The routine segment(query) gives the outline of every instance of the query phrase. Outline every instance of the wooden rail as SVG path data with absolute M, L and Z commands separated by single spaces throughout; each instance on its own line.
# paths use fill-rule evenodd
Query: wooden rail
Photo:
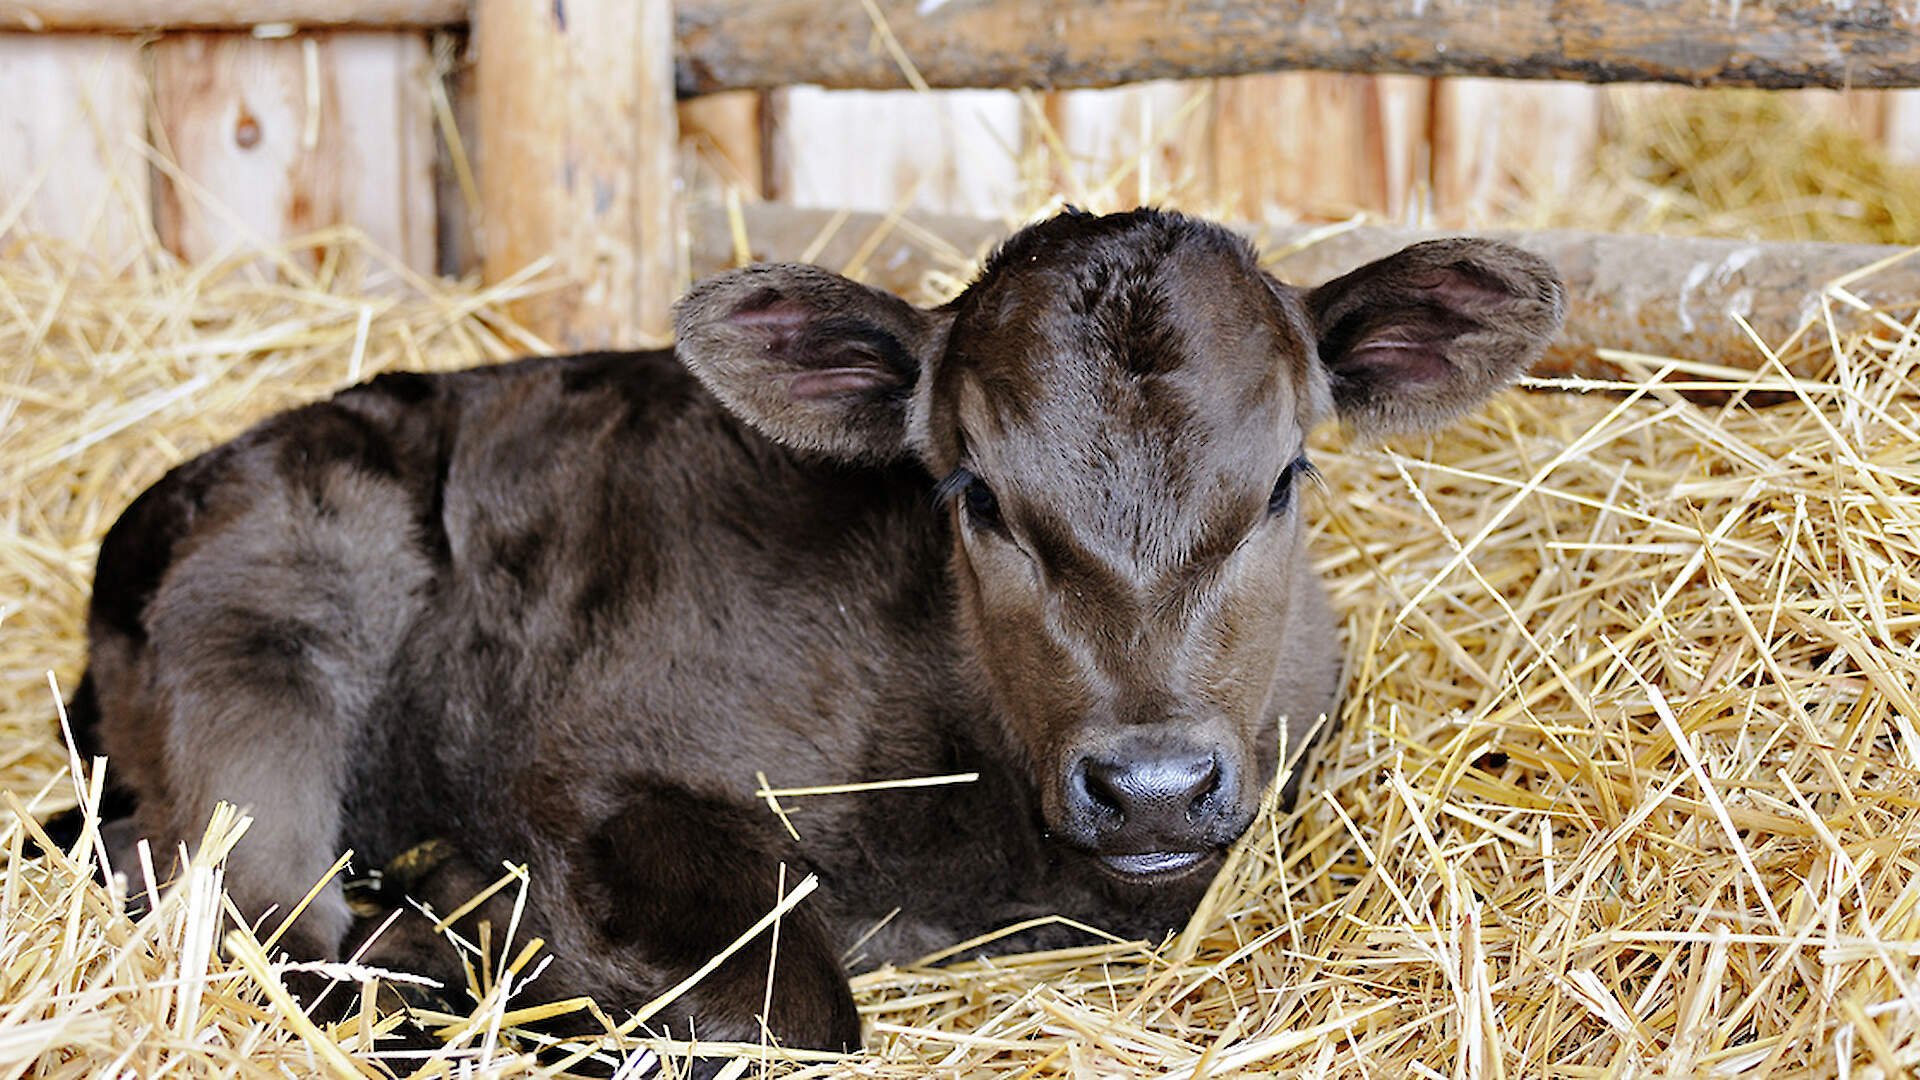
M 1278 4 L 1254 0 L 963 0 L 876 0 L 884 34 L 862 4 L 844 0 L 684 0 L 676 6 L 677 82 L 681 95 L 809 83 L 832 87 L 895 88 L 911 85 L 892 44 L 930 87 L 1093 87 L 1152 79 L 1230 75 L 1289 69 L 1758 86 L 1884 88 L 1920 86 L 1920 11 L 1902 0 L 1754 0 L 1726 3 L 1698 0 L 1302 0 Z M 0 0 L 0 28 L 106 31 L 242 28 L 263 24 L 416 28 L 465 22 L 469 4 L 459 0 Z M 537 0 L 478 0 L 482 6 L 498 4 L 564 12 L 568 5 Z
M 467 0 L 165 0 L 0 0 L 0 29 L 90 32 L 136 32 L 152 30 L 246 30 L 257 26 L 282 25 L 317 28 L 421 29 L 467 22 L 469 6 Z
M 196 163 L 181 176 L 231 179 L 211 195 L 242 202 L 241 225 L 368 220 L 383 188 L 426 193 L 430 106 L 423 94 L 403 92 L 427 71 L 425 28 L 472 21 L 476 48 L 480 219 L 487 277 L 497 280 L 549 255 L 576 287 L 531 301 L 519 314 L 560 348 L 634 344 L 660 337 L 679 281 L 673 95 L 806 82 L 857 87 L 932 86 L 1098 86 L 1158 77 L 1217 75 L 1290 68 L 1791 86 L 1920 86 L 1920 11 L 1907 0 L 1424 0 L 1188 0 L 657 0 L 0 0 L 0 28 L 122 32 L 257 27 L 368 27 L 405 31 L 364 70 L 334 58 L 375 54 L 351 33 L 315 33 L 287 42 L 169 32 L 154 48 L 153 127 Z M 1593 350 L 1605 346 L 1656 355 L 1737 359 L 1756 355 L 1726 312 L 1748 313 L 1763 337 L 1776 341 L 1796 327 L 1819 285 L 1883 254 L 1873 249 L 1531 233 L 1512 238 L 1558 263 L 1572 286 L 1572 318 L 1551 370 L 1611 374 Z M 1282 274 L 1312 283 L 1409 242 L 1409 233 L 1354 229 L 1281 260 Z M 199 218 L 171 173 L 156 183 L 161 233 L 189 257 L 223 247 L 233 229 Z M 795 258 L 827 216 L 756 206 L 748 215 L 762 257 Z M 430 262 L 427 208 L 406 201 L 377 231 L 417 266 Z M 895 288 L 917 284 L 935 250 L 887 251 L 884 236 L 865 260 L 872 276 Z M 732 246 L 709 216 L 694 230 L 695 271 L 711 269 Z M 1920 265 L 1909 264 L 1874 283 L 1894 301 L 1920 300 Z M 994 223 L 944 222 L 934 231 L 971 251 L 1000 232 Z M 855 215 L 820 258 L 832 264 L 878 222 Z M 377 122 L 398 151 L 348 152 L 359 128 Z M 121 37 L 108 58 L 114 87 L 132 77 L 135 43 Z M 0 44 L 70 46 L 79 36 L 0 34 Z M 107 115 L 121 138 L 137 115 Z M 1274 229 L 1270 240 L 1285 245 L 1299 234 Z
M 1623 368 L 1598 353 L 1599 349 L 1746 368 L 1760 367 L 1765 359 L 1729 314 L 1738 312 L 1770 346 L 1786 340 L 1806 319 L 1820 316 L 1819 291 L 1828 283 L 1904 250 L 1866 245 L 1767 243 L 1551 231 L 1494 235 L 1541 255 L 1558 267 L 1568 288 L 1569 312 L 1564 333 L 1533 373 L 1548 377 L 1618 378 Z M 877 215 L 840 215 L 760 203 L 744 208 L 744 225 L 755 261 L 784 261 L 812 251 L 816 262 L 837 269 L 853 263 L 864 281 L 910 295 L 922 287 L 930 271 L 966 274 L 970 259 L 1007 233 L 999 222 L 947 217 L 894 222 Z M 1295 284 L 1313 285 L 1435 234 L 1383 228 L 1354 228 L 1314 241 L 1316 230 L 1303 227 L 1241 227 L 1267 252 L 1290 252 L 1269 264 L 1278 277 Z M 708 207 L 691 215 L 692 270 L 699 277 L 735 264 L 733 231 L 725 213 Z M 1851 288 L 1868 302 L 1896 305 L 1920 302 L 1920 256 L 1891 266 Z M 1788 354 L 1789 366 L 1800 376 L 1831 357 L 1818 328 L 1802 342 L 1812 348 Z M 1858 325 L 1844 305 L 1835 305 L 1844 324 Z
M 1703 0 L 1327 0 L 1267 4 L 1258 0 L 1201 0 L 1173 5 L 1160 0 L 975 0 L 875 0 L 889 34 L 929 87 L 1093 87 L 1153 79 L 1230 75 L 1286 69 L 1564 79 L 1594 82 L 1644 81 L 1775 87 L 1920 87 L 1920 11 L 1898 0 L 1759 0 L 1724 4 Z M 682 93 L 811 82 L 834 87 L 894 88 L 909 83 L 862 4 L 832 0 L 697 0 L 678 7 Z

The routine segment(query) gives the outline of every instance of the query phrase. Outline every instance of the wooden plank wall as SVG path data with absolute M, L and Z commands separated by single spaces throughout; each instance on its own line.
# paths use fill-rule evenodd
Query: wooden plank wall
M 1907 91 L 1890 95 L 1881 138 L 1896 160 L 1920 163 L 1920 92 Z
M 995 116 L 989 138 L 958 144 L 929 119 L 945 107 L 946 92 L 794 91 L 785 96 L 781 158 L 775 164 L 773 190 L 803 205 L 883 210 L 902 200 L 928 212 L 1016 214 L 1033 204 L 1037 183 L 1096 204 L 1170 198 L 1241 219 L 1337 219 L 1364 212 L 1394 221 L 1470 222 L 1489 216 L 1521 186 L 1565 188 L 1589 171 L 1599 131 L 1602 91 L 1587 85 L 1312 73 L 1282 73 L 1045 94 L 1038 108 L 1010 92 L 966 92 L 975 117 Z M 1050 170 L 1025 169 L 1026 190 L 1006 195 L 1008 164 L 1031 155 L 1049 160 Z M 982 180 L 957 187 L 945 178 L 956 173 Z M 851 182 L 833 167 L 856 161 Z
M 23 241 L 69 243 L 117 269 L 156 240 L 180 258 L 198 262 L 250 244 L 276 242 L 336 225 L 355 225 L 414 272 L 465 273 L 479 266 L 476 194 L 471 185 L 480 149 L 473 108 L 475 85 L 463 33 L 414 31 L 311 31 L 275 38 L 237 32 L 186 32 L 146 38 L 111 34 L 0 32 L 0 253 Z M 717 94 L 683 106 L 693 120 L 682 156 L 688 179 L 737 185 L 756 196 L 763 186 L 760 94 Z M 461 144 L 457 155 L 445 137 L 451 125 Z
M 1393 223 L 1468 226 L 1487 220 L 1520 191 L 1570 189 L 1589 174 L 1611 99 L 1694 91 L 1394 76 L 1285 73 L 1053 93 L 776 90 L 722 94 L 681 104 L 680 182 L 697 196 L 726 188 L 807 206 L 1019 217 L 1052 190 L 1096 206 L 1172 199 L 1225 217 L 1282 221 L 1340 219 L 1362 210 Z M 268 41 L 243 33 L 181 33 L 146 39 L 107 35 L 0 33 L 0 252 L 22 238 L 76 244 L 117 267 L 154 236 L 184 259 L 205 259 L 252 239 L 272 241 L 334 224 L 354 224 L 416 271 L 466 272 L 478 265 L 471 168 L 462 175 L 444 137 L 453 123 L 474 169 L 481 169 L 465 37 L 451 33 L 319 31 Z M 1792 101 L 1879 140 L 1905 159 L 1920 162 L 1920 92 L 1794 91 Z
M 1397 221 L 1417 220 L 1426 202 L 1427 126 L 1432 106 L 1433 80 L 1404 76 L 1369 76 L 1311 73 L 1284 73 L 1215 80 L 1213 115 L 1214 195 L 1229 215 L 1255 220 L 1330 219 L 1366 212 Z
M 268 41 L 244 34 L 176 34 L 144 44 L 122 36 L 0 34 L 0 224 L 7 239 L 50 237 L 75 244 L 113 265 L 123 264 L 153 236 L 184 260 L 203 260 L 256 241 L 273 241 L 332 225 L 354 224 L 416 271 L 435 270 L 434 144 L 430 95 L 432 73 L 425 34 L 329 32 Z
M 149 177 L 140 149 L 146 133 L 145 81 L 138 48 L 128 39 L 90 35 L 0 36 L 0 236 L 45 238 L 99 254 L 110 260 L 140 245 L 151 226 Z
M 1471 228 L 1496 218 L 1524 194 L 1568 193 L 1590 177 L 1610 109 L 1653 95 L 1718 92 L 1669 87 L 1603 87 L 1571 83 L 1306 73 L 1282 73 L 1047 94 L 1019 114 L 1022 127 L 1000 126 L 992 141 L 1020 148 L 1002 152 L 1002 158 L 1049 157 L 1055 167 L 1021 174 L 1029 186 L 1013 199 L 1002 198 L 1004 161 L 988 161 L 986 174 L 974 172 L 991 148 L 953 144 L 925 121 L 943 95 L 896 91 L 810 92 L 789 97 L 781 122 L 807 137 L 790 139 L 774 169 L 773 191 L 802 204 L 882 211 L 904 198 L 917 176 L 990 175 L 994 183 L 955 188 L 949 183 L 921 183 L 909 205 L 930 212 L 1020 214 L 1036 205 L 1035 192 L 1059 185 L 1099 205 L 1151 197 L 1253 221 L 1337 220 L 1361 211 L 1395 223 Z M 1851 127 L 1909 160 L 1920 161 L 1920 91 L 1803 91 L 1781 91 L 1799 109 Z M 883 163 L 851 187 L 826 163 Z M 996 94 L 1011 107 L 1020 97 L 1010 92 L 970 92 L 981 114 Z M 1142 158 L 1143 137 L 1155 148 Z
M 153 97 L 152 136 L 162 156 L 155 222 L 163 244 L 190 262 L 202 260 L 263 240 L 270 241 L 336 224 L 354 224 L 415 271 L 435 270 L 434 142 L 428 45 L 424 34 L 324 32 L 280 40 L 259 40 L 240 34 L 194 33 L 169 35 L 152 44 Z

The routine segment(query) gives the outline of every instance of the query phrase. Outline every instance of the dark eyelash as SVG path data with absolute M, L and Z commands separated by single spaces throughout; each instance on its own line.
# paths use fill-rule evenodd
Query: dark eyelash
M 990 487 L 976 474 L 963 466 L 955 470 L 935 486 L 934 499 L 937 507 L 944 508 L 950 503 L 958 500 L 968 521 L 974 528 L 999 531 L 1004 529 L 997 498 Z
M 1303 453 L 1287 465 L 1277 480 L 1267 505 L 1268 515 L 1274 516 L 1284 512 L 1291 506 L 1295 489 L 1302 478 L 1313 479 L 1318 477 L 1319 473 L 1307 456 Z
M 936 484 L 933 490 L 933 501 L 936 507 L 943 507 L 959 496 L 975 478 L 974 474 L 963 466 L 956 469 Z

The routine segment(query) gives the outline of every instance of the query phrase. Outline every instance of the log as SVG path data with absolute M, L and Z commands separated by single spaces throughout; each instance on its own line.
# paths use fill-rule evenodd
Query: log
M 1202 0 L 1172 5 L 1162 0 L 876 0 L 888 30 L 929 86 L 940 87 L 1093 87 L 1153 79 L 1229 75 L 1286 69 L 1758 86 L 1887 88 L 1920 86 L 1920 11 L 1897 0 L 1760 0 L 1722 5 L 1698 0 L 1321 0 L 1279 4 L 1250 0 Z M 909 84 L 861 4 L 832 0 L 689 0 L 678 7 L 682 94 L 807 83 L 839 88 L 898 88 Z
M 153 30 L 242 30 L 257 26 L 281 24 L 309 28 L 427 29 L 464 22 L 467 18 L 467 0 L 0 0 L 0 29 L 49 30 L 126 33 Z
M 674 109 L 670 0 L 560 4 L 481 0 L 475 11 L 477 105 L 484 163 L 479 171 L 483 273 L 488 281 L 500 282 L 551 255 L 567 287 L 516 304 L 515 313 L 534 331 L 561 348 L 582 349 L 663 341 L 670 332 L 670 303 L 679 283 L 675 187 L 677 127 Z
M 1232 0 L 1171 4 L 1158 0 L 877 0 L 889 31 L 931 87 L 1098 87 L 1154 79 L 1232 75 L 1289 69 L 1770 87 L 1920 87 L 1920 13 L 1893 0 L 1767 0 L 1723 6 L 1698 0 L 1309 0 L 1287 4 Z M 677 11 L 680 92 L 687 95 L 808 83 L 837 88 L 899 89 L 910 84 L 861 5 L 834 0 L 686 0 Z M 468 4 L 460 0 L 0 0 L 0 28 L 121 32 L 161 29 L 237 29 L 281 23 L 309 27 L 429 28 L 465 22 Z
M 1906 250 L 1872 245 L 1758 243 L 1564 232 L 1486 233 L 1540 254 L 1558 267 L 1568 288 L 1569 310 L 1565 332 L 1533 373 L 1542 377 L 1618 378 L 1623 368 L 1597 354 L 1601 349 L 1745 368 L 1761 367 L 1766 360 L 1728 314 L 1738 311 L 1769 344 L 1778 344 L 1820 311 L 1819 291 L 1830 281 Z M 925 301 L 930 272 L 964 278 L 970 269 L 952 253 L 982 254 L 1007 231 L 999 221 L 916 215 L 902 228 L 877 215 L 852 215 L 822 244 L 818 243 L 834 214 L 763 204 L 744 207 L 746 232 L 756 261 L 788 261 L 818 245 L 815 262 L 838 270 L 857 257 L 862 281 Z M 1280 278 L 1296 285 L 1314 285 L 1436 233 L 1357 227 L 1328 237 L 1268 263 Z M 695 275 L 708 275 L 733 265 L 731 231 L 725 212 L 702 207 L 692 215 L 692 262 Z M 1871 304 L 1920 307 L 1920 257 L 1894 264 L 1851 288 Z M 1312 238 L 1308 227 L 1238 227 L 1268 252 L 1288 251 Z M 1809 349 L 1785 357 L 1796 374 L 1811 375 L 1830 357 L 1821 332 L 1805 337 Z

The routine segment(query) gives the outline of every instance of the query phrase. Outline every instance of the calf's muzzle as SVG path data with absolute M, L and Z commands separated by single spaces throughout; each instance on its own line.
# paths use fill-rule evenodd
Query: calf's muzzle
M 1065 839 L 1099 855 L 1111 868 L 1127 875 L 1150 875 L 1180 870 L 1195 864 L 1239 834 L 1244 826 L 1239 773 L 1230 755 L 1211 747 L 1136 735 L 1075 758 L 1066 777 Z

